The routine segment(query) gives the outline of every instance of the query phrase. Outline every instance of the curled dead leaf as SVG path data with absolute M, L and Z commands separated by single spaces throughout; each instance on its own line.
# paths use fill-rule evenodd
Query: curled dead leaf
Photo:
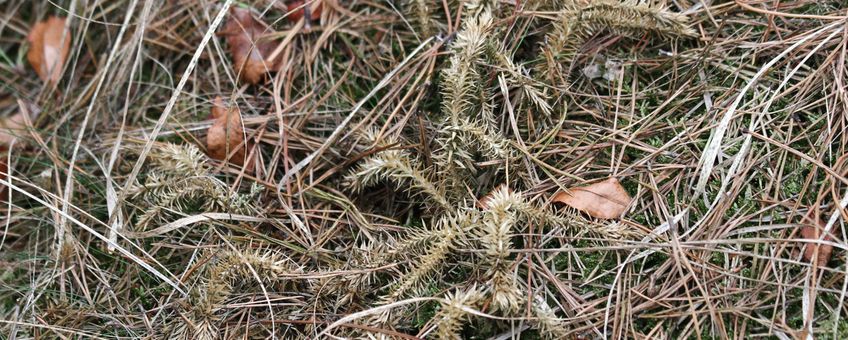
M 288 3 L 287 8 L 289 13 L 287 17 L 291 22 L 296 22 L 305 16 L 308 11 L 309 13 L 308 20 L 315 20 L 320 18 L 322 12 L 323 6 L 321 0 L 312 1 L 308 3 L 304 1 L 300 0 L 296 0 Z
M 275 69 L 274 63 L 266 63 L 265 57 L 270 56 L 277 44 L 272 41 L 260 38 L 274 32 L 263 22 L 254 18 L 249 9 L 233 7 L 230 11 L 230 16 L 219 35 L 225 36 L 233 62 L 234 72 L 239 75 L 240 80 L 252 84 L 256 84 L 263 80 L 266 73 Z
M 70 32 L 65 36 L 65 18 L 52 16 L 46 20 L 38 23 L 33 26 L 28 35 L 27 39 L 30 44 L 29 50 L 27 54 L 27 59 L 42 80 L 54 85 L 61 79 L 62 72 L 62 68 L 69 53 L 71 39 Z
M 234 164 L 243 165 L 246 172 L 252 173 L 253 169 L 253 162 L 246 162 L 248 153 L 252 148 L 252 143 L 246 141 L 240 113 L 238 107 L 231 108 L 227 108 L 221 97 L 214 98 L 214 105 L 211 111 L 211 118 L 215 119 L 213 125 L 208 129 L 206 142 L 207 144 L 207 153 L 211 158 L 224 161 L 228 161 Z
M 25 123 L 25 118 L 21 112 L 3 119 L 0 119 L 0 145 L 4 145 L 7 146 L 11 144 L 13 140 L 22 135 L 25 131 L 26 126 Z
M 586 186 L 571 188 L 567 191 L 558 193 L 554 196 L 553 201 L 565 204 L 571 207 L 584 212 L 594 217 L 602 219 L 611 219 L 620 218 L 630 204 L 631 198 L 616 178 L 611 177 L 606 180 Z
M 820 244 L 812 242 L 803 242 L 803 259 L 812 263 L 814 257 L 819 267 L 825 266 L 830 259 L 833 249 L 832 245 L 824 244 Z M 804 239 L 819 240 L 825 228 L 826 224 L 811 210 L 807 217 L 803 220 L 804 226 L 801 227 L 799 238 Z M 829 232 L 823 239 L 825 241 L 833 241 L 834 239 Z

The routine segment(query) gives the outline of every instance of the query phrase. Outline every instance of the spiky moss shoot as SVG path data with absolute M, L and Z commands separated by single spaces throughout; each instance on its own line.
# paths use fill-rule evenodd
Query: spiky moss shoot
M 478 70 L 478 65 L 484 54 L 488 36 L 492 28 L 492 17 L 490 11 L 484 11 L 478 16 L 469 17 L 465 19 L 462 30 L 458 32 L 451 49 L 452 54 L 447 67 L 442 72 L 443 111 L 447 114 L 451 122 L 455 124 L 460 117 L 474 117 L 479 109 L 480 103 L 475 103 L 479 97 L 476 93 L 482 88 L 483 80 Z
M 179 145 L 171 143 L 166 143 L 160 148 L 156 148 L 151 155 L 150 160 L 155 164 L 155 168 L 165 173 L 182 176 L 204 176 L 208 174 L 209 170 L 208 162 L 206 162 L 207 158 L 196 146 L 191 144 Z
M 375 268 L 383 265 L 388 262 L 386 255 L 388 251 L 384 243 L 378 239 L 374 242 L 366 243 L 351 250 L 350 262 L 330 267 L 329 271 L 342 271 L 346 274 L 323 276 L 311 284 L 312 294 L 310 305 L 330 307 L 334 310 L 343 311 L 353 310 L 373 294 L 372 287 L 378 280 L 377 276 L 378 272 Z
M 485 125 L 481 125 L 465 118 L 461 118 L 458 125 L 447 127 L 446 130 L 453 135 L 461 135 L 465 136 L 464 140 L 466 147 L 470 146 L 479 150 L 489 159 L 498 160 L 508 160 L 513 157 L 513 150 L 505 138 L 485 127 Z
M 552 112 L 552 108 L 548 102 L 550 96 L 538 87 L 541 85 L 540 83 L 529 76 L 527 70 L 521 66 L 515 64 L 511 58 L 504 53 L 497 53 L 494 58 L 502 69 L 499 80 L 503 84 L 516 84 L 535 107 L 546 116 L 550 116 Z
M 647 33 L 666 39 L 696 36 L 696 32 L 688 26 L 688 19 L 685 15 L 668 11 L 660 7 L 651 6 L 647 2 L 639 0 L 613 1 L 607 0 L 597 1 L 567 1 L 564 9 L 560 11 L 558 20 L 546 38 L 547 42 L 543 52 L 547 60 L 545 71 L 553 84 L 558 84 L 560 79 L 567 82 L 570 67 L 574 57 L 587 38 L 596 33 L 605 31 L 635 39 L 639 38 Z
M 641 236 L 640 233 L 617 221 L 607 221 L 584 217 L 581 213 L 570 208 L 565 208 L 560 212 L 556 212 L 544 210 L 537 210 L 532 212 L 547 225 L 552 227 L 561 229 L 567 233 L 574 235 L 589 235 L 600 239 L 615 240 L 630 239 Z
M 462 190 L 463 184 L 467 181 L 471 181 L 477 170 L 473 157 L 478 154 L 489 160 L 500 160 L 511 164 L 518 159 L 518 153 L 503 136 L 479 121 L 464 118 L 459 118 L 456 125 L 447 124 L 443 126 L 439 136 L 436 141 L 440 148 L 433 156 L 434 161 L 439 164 L 440 174 L 449 169 L 451 170 L 443 176 L 443 182 L 451 202 L 461 202 L 466 195 Z M 524 172 L 518 172 L 524 183 L 532 183 Z
M 390 249 L 383 253 L 385 260 L 395 259 L 415 252 L 419 252 L 429 244 L 437 240 L 441 233 L 431 231 L 431 230 L 409 228 L 406 232 L 405 237 L 395 242 Z
M 408 0 L 406 3 L 407 15 L 413 18 L 413 21 L 418 31 L 418 35 L 422 38 L 428 37 L 436 33 L 439 23 L 434 19 L 435 9 L 438 4 L 432 1 L 426 0 Z
M 415 194 L 422 194 L 428 199 L 443 209 L 450 209 L 451 207 L 442 190 L 429 180 L 414 160 L 405 152 L 401 150 L 386 150 L 370 157 L 360 163 L 356 169 L 349 173 L 346 180 L 348 186 L 356 192 L 360 192 L 365 188 L 386 179 L 390 179 L 397 184 L 398 188 L 409 186 L 407 190 Z
M 568 329 L 556 315 L 555 311 L 551 308 L 542 296 L 536 296 L 532 305 L 532 309 L 535 319 L 532 323 L 535 329 L 537 329 L 541 335 L 547 339 L 564 339 L 569 338 L 570 335 Z
M 519 309 L 521 297 L 514 275 L 510 270 L 512 263 L 510 259 L 510 252 L 512 248 L 511 235 L 516 220 L 515 211 L 510 208 L 514 205 L 521 205 L 521 199 L 517 194 L 513 193 L 504 185 L 494 190 L 489 198 L 481 226 L 477 231 L 480 240 L 485 250 L 485 262 L 490 266 L 486 274 L 488 278 L 488 286 L 492 299 L 493 310 L 509 313 Z
M 459 245 L 464 244 L 467 233 L 476 220 L 476 216 L 468 212 L 460 212 L 453 214 L 447 214 L 439 220 L 437 228 L 433 232 L 436 236 L 420 257 L 411 259 L 410 268 L 388 295 L 382 299 L 388 303 L 393 302 L 413 290 L 421 291 L 424 287 L 426 282 L 431 280 L 433 276 L 438 276 L 438 270 L 445 264 L 445 260 Z
M 406 191 L 414 195 L 422 195 L 429 201 L 435 204 L 441 209 L 453 209 L 445 195 L 444 190 L 428 178 L 418 161 L 405 151 L 396 149 L 388 149 L 368 157 L 345 177 L 345 186 L 356 192 L 360 192 L 365 188 L 384 180 L 394 181 L 398 188 L 406 187 Z M 381 139 L 378 132 L 374 129 L 367 129 L 360 134 L 369 144 L 381 147 L 390 147 L 400 142 L 397 138 L 391 136 Z
M 143 182 L 129 188 L 128 195 L 136 202 L 138 215 L 136 229 L 143 230 L 152 224 L 168 221 L 169 217 L 194 212 L 226 212 L 244 214 L 253 211 L 250 196 L 232 192 L 226 184 L 210 175 L 211 170 L 206 162 L 206 157 L 194 144 L 178 145 L 167 143 L 163 147 L 155 149 L 150 155 L 152 167 Z
M 576 22 L 577 34 L 585 36 L 604 30 L 632 38 L 638 38 L 647 33 L 653 34 L 661 38 L 666 39 L 695 36 L 696 32 L 688 26 L 688 17 L 682 14 L 667 11 L 663 8 L 650 5 L 647 1 L 635 0 L 616 1 L 606 0 L 593 0 L 581 4 L 577 2 L 570 8 L 566 8 L 563 13 L 564 19 Z
M 467 313 L 463 308 L 475 308 L 483 300 L 483 294 L 475 287 L 473 286 L 463 291 L 459 289 L 454 292 L 447 293 L 441 309 L 434 318 L 436 325 L 436 337 L 439 339 L 462 339 L 461 332 Z
M 462 28 L 458 33 L 451 47 L 451 55 L 447 67 L 443 69 L 441 77 L 442 111 L 445 116 L 445 121 L 438 133 L 437 142 L 439 149 L 434 158 L 440 175 L 449 191 L 461 191 L 463 179 L 468 177 L 475 172 L 472 155 L 467 149 L 468 136 L 456 133 L 469 123 L 473 125 L 493 121 L 491 110 L 487 102 L 489 97 L 486 93 L 485 80 L 479 70 L 479 65 L 484 57 L 492 27 L 493 19 L 487 6 L 482 6 L 478 15 L 473 10 L 464 20 Z
M 485 208 L 490 211 L 499 210 L 509 210 L 516 219 L 534 223 L 551 228 L 557 228 L 574 235 L 588 234 L 599 238 L 611 240 L 627 239 L 640 236 L 639 233 L 616 221 L 604 221 L 585 217 L 579 212 L 571 208 L 565 208 L 558 211 L 550 207 L 538 207 L 526 201 L 520 193 L 511 191 L 505 186 L 500 186 L 494 190 L 486 200 Z
M 232 295 L 235 288 L 243 285 L 256 284 L 265 287 L 279 282 L 284 274 L 297 273 L 297 269 L 290 261 L 277 252 L 261 250 L 227 250 L 211 256 L 196 287 L 192 291 L 185 307 L 184 322 L 176 322 L 174 334 L 189 339 L 218 339 L 220 326 L 223 316 L 220 311 L 220 307 Z

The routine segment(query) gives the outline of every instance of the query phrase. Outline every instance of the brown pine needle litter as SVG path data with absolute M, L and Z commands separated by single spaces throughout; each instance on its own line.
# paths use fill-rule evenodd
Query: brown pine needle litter
M 846 227 L 848 216 L 848 6 L 844 1 L 424 0 L 116 0 L 0 1 L 0 273 L 0 339 L 642 339 L 848 339 L 848 287 Z

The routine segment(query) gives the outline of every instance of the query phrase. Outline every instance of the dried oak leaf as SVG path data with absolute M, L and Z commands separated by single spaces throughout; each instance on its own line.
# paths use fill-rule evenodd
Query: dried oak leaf
M 42 80 L 54 85 L 60 80 L 62 73 L 62 68 L 69 53 L 71 40 L 70 33 L 65 36 L 65 18 L 62 18 L 53 16 L 44 21 L 38 23 L 33 26 L 27 38 L 30 46 L 27 56 L 29 62 Z
M 821 244 L 810 242 L 804 242 L 803 247 L 803 259 L 812 263 L 814 256 L 819 267 L 825 266 L 830 259 L 833 249 L 831 245 L 825 244 Z M 804 225 L 800 230 L 800 239 L 806 239 L 819 240 L 823 232 L 826 225 L 812 209 L 804 220 Z M 823 241 L 833 241 L 833 236 L 829 233 L 823 237 Z M 818 254 L 815 253 L 818 247 Z
M 225 37 L 233 60 L 234 73 L 239 74 L 240 80 L 251 84 L 256 84 L 263 80 L 267 72 L 276 68 L 273 62 L 266 62 L 266 58 L 270 56 L 277 45 L 274 41 L 260 38 L 274 32 L 263 22 L 254 18 L 249 9 L 233 7 L 230 11 L 230 16 L 219 34 Z
M 571 207 L 584 212 L 594 217 L 602 219 L 612 219 L 619 218 L 624 212 L 631 202 L 631 198 L 616 178 L 611 177 L 604 181 L 581 187 L 571 188 L 564 192 L 559 192 L 554 196 L 553 201 L 566 204 Z
M 248 151 L 252 149 L 252 142 L 246 141 L 239 108 L 226 108 L 221 97 L 215 97 L 210 117 L 215 120 L 213 124 L 209 129 L 207 133 L 207 153 L 211 158 L 224 161 L 227 160 L 232 163 L 244 166 L 246 172 L 252 173 L 253 169 L 253 162 L 245 162 Z
M 305 1 L 301 0 L 290 1 L 287 5 L 288 13 L 287 18 L 292 22 L 296 22 L 303 18 L 308 8 L 309 12 L 309 20 L 315 20 L 320 18 L 322 12 L 323 6 L 321 0 L 313 1 L 305 5 Z
M 20 112 L 4 119 L 0 119 L 0 145 L 9 146 L 15 138 L 22 135 L 25 131 L 25 120 L 23 114 Z

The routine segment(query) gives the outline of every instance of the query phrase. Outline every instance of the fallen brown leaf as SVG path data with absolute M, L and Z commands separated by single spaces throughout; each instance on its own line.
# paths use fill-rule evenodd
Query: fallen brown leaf
M 0 119 L 0 145 L 3 145 L 7 146 L 11 144 L 14 139 L 22 134 L 25 130 L 25 120 L 23 114 L 19 112 L 19 113 L 3 119 Z
M 219 35 L 225 36 L 233 62 L 234 71 L 239 75 L 241 81 L 252 84 L 256 84 L 263 80 L 266 73 L 274 68 L 274 63 L 266 63 L 265 58 L 271 54 L 276 46 L 275 42 L 259 38 L 274 32 L 263 22 L 254 18 L 249 9 L 233 7 L 230 11 L 230 16 Z
M 38 23 L 33 26 L 27 38 L 30 45 L 27 55 L 28 60 L 39 76 L 42 80 L 54 85 L 60 80 L 62 73 L 62 68 L 70 50 L 70 45 L 71 39 L 70 34 L 63 37 L 65 25 L 65 18 L 52 16 L 46 20 Z
M 305 1 L 301 0 L 296 0 L 288 3 L 287 6 L 289 13 L 287 17 L 290 21 L 295 22 L 299 21 L 305 14 L 307 6 L 310 12 L 309 19 L 314 20 L 319 19 L 323 8 L 321 0 L 317 0 L 312 2 L 305 6 L 304 5 Z
M 825 266 L 830 259 L 833 248 L 831 245 L 806 242 L 801 245 L 804 246 L 803 255 L 803 259 L 812 263 L 815 254 L 816 262 L 820 267 Z M 817 215 L 812 209 L 807 217 L 803 220 L 804 226 L 801 227 L 800 232 L 800 238 L 818 240 L 824 231 L 826 225 Z M 832 234 L 826 234 L 823 239 L 825 241 L 832 241 L 833 239 Z M 817 247 L 818 251 L 817 256 L 815 253 Z
M 215 119 L 214 123 L 209 129 L 207 133 L 207 153 L 211 158 L 224 161 L 225 160 L 238 165 L 245 165 L 245 172 L 252 173 L 253 169 L 252 162 L 245 163 L 248 152 L 252 147 L 250 142 L 245 143 L 245 137 L 240 112 L 238 108 L 227 108 L 221 97 L 214 98 L 214 105 L 211 112 L 211 118 Z M 228 160 L 227 155 L 231 155 Z
M 594 217 L 604 219 L 611 219 L 620 218 L 630 203 L 631 198 L 616 178 L 611 177 L 604 181 L 581 187 L 572 188 L 565 192 L 559 192 L 554 196 L 553 201 L 565 204 L 571 207 L 584 212 Z

